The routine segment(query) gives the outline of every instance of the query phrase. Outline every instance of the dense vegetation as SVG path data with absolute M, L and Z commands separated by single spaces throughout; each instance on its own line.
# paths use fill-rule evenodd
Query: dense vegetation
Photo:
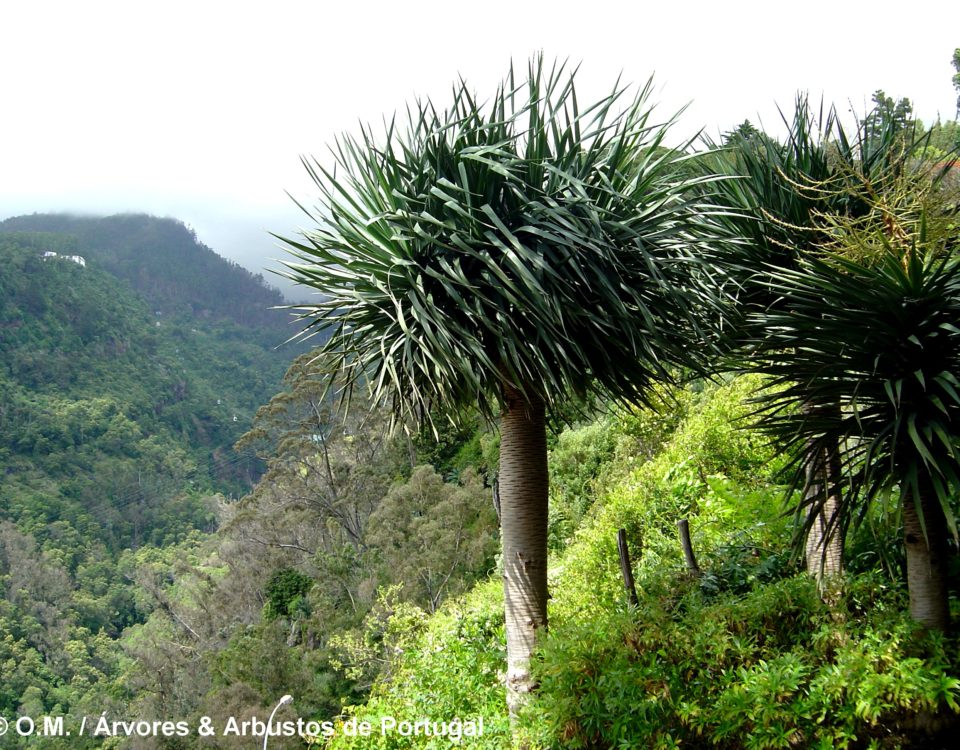
M 700 205 L 723 198 L 698 176 L 754 163 L 762 187 L 737 213 L 750 250 L 789 256 L 768 278 L 769 265 L 730 265 L 714 278 L 737 279 L 724 323 L 750 323 L 723 344 L 727 371 L 703 378 L 657 363 L 664 384 L 644 383 L 643 406 L 595 401 L 556 404 L 548 436 L 549 512 L 545 519 L 551 630 L 540 633 L 530 668 L 536 690 L 510 713 L 504 700 L 506 633 L 500 540 L 502 431 L 461 401 L 455 421 L 423 399 L 421 425 L 391 431 L 391 404 L 366 400 L 361 366 L 349 410 L 335 379 L 352 353 L 272 351 L 290 330 L 264 309 L 279 299 L 250 274 L 220 261 L 179 223 L 147 217 L 19 217 L 0 229 L 0 717 L 62 715 L 74 730 L 82 717 L 188 722 L 265 719 L 282 695 L 294 696 L 276 717 L 329 721 L 333 737 L 271 737 L 270 748 L 448 747 L 450 737 L 380 730 L 382 720 L 447 722 L 459 720 L 465 746 L 553 748 L 947 748 L 960 720 L 960 644 L 955 630 L 924 626 L 910 617 L 904 520 L 916 477 L 929 472 L 943 516 L 948 619 L 959 615 L 957 538 L 947 533 L 958 510 L 955 349 L 937 344 L 957 340 L 956 185 L 951 173 L 936 183 L 914 165 L 949 160 L 956 123 L 938 123 L 928 132 L 913 121 L 909 103 L 877 93 L 874 112 L 856 126 L 859 141 L 843 144 L 830 129 L 780 143 L 746 123 L 725 138 L 727 150 L 669 165 L 665 186 L 678 168 Z M 810 508 L 824 507 L 832 477 L 804 481 L 804 454 L 820 439 L 818 450 L 844 450 L 840 468 L 856 479 L 872 457 L 855 451 L 873 437 L 855 430 L 863 413 L 897 438 L 881 467 L 846 491 L 851 516 L 836 524 L 844 565 L 830 577 L 809 575 L 802 550 Z M 875 317 L 863 289 L 892 278 L 882 313 L 913 309 L 896 284 L 928 269 L 948 271 L 948 281 L 923 298 L 937 311 L 930 340 L 889 325 L 914 369 L 869 381 L 887 360 L 853 361 L 843 335 Z M 199 737 L 193 730 L 183 737 L 0 737 L 0 748 L 227 748 L 259 745 L 261 737 Z M 817 378 L 827 383 L 843 424 L 806 420 L 806 397 Z M 899 144 L 893 173 L 861 171 L 865 144 Z M 827 337 L 820 301 L 829 291 L 841 325 Z M 637 593 L 628 591 L 617 535 L 625 540 Z M 781 431 L 756 423 L 757 409 L 771 405 Z M 688 521 L 696 562 L 682 550 L 679 521 Z M 898 414 L 915 414 L 885 429 L 887 396 Z M 448 193 L 431 210 L 459 215 Z M 669 163 L 659 142 L 639 155 Z M 357 721 L 371 722 L 372 736 L 349 736 Z M 792 160 L 806 148 L 819 173 Z M 565 215 L 547 200 L 549 220 L 562 225 Z M 450 171 L 450 181 L 477 177 L 465 167 Z M 866 382 L 871 412 L 857 412 Z M 822 378 L 837 360 L 844 377 Z
M 877 513 L 848 543 L 850 573 L 842 597 L 826 604 L 791 552 L 791 523 L 780 513 L 783 488 L 775 482 L 783 464 L 759 433 L 741 429 L 757 381 L 740 378 L 722 387 L 692 388 L 680 393 L 669 418 L 647 411 L 616 413 L 561 433 L 551 452 L 555 527 L 550 635 L 543 644 L 538 667 L 539 695 L 521 720 L 524 731 L 539 747 L 711 747 L 734 748 L 948 746 L 917 731 L 919 726 L 941 727 L 960 710 L 956 639 L 922 635 L 905 614 L 899 557 L 889 560 L 893 575 L 882 574 L 877 555 L 896 534 L 896 519 Z M 502 747 L 509 735 L 505 706 L 499 696 L 503 654 L 502 591 L 493 580 L 448 605 L 430 621 L 400 610 L 394 636 L 404 652 L 356 715 L 378 726 L 382 716 L 485 717 L 485 737 L 471 747 Z M 617 552 L 617 529 L 625 529 L 633 558 L 640 603 L 632 607 L 624 588 Z M 332 747 L 420 747 L 430 743 L 394 733 L 365 744 L 340 736 Z M 684 562 L 676 524 L 680 518 L 689 519 L 701 573 L 692 575 Z M 576 533 L 563 532 L 575 518 Z
M 0 233 L 46 233 L 57 236 L 47 238 L 47 249 L 65 254 L 79 254 L 101 269 L 126 282 L 147 304 L 149 310 L 167 318 L 182 316 L 186 319 L 235 324 L 245 327 L 247 335 L 270 349 L 290 336 L 288 313 L 274 308 L 284 303 L 281 293 L 265 284 L 264 279 L 223 258 L 199 241 L 192 230 L 178 221 L 139 214 L 90 217 L 65 214 L 35 214 L 9 218 L 0 223 Z
M 53 483 L 57 500 L 47 497 L 40 508 L 28 504 L 16 512 L 18 521 L 37 513 L 32 523 L 71 519 L 62 502 L 87 515 L 99 513 L 97 534 L 114 549 L 142 543 L 152 533 L 154 542 L 162 542 L 167 529 L 155 514 L 164 512 L 156 496 L 181 494 L 190 479 L 201 489 L 241 493 L 253 483 L 256 464 L 232 452 L 232 444 L 250 422 L 256 408 L 276 388 L 287 356 L 261 345 L 255 337 L 268 338 L 269 331 L 249 329 L 226 319 L 212 325 L 195 319 L 158 315 L 130 288 L 90 259 L 85 267 L 62 257 L 78 246 L 73 237 L 54 234 L 0 234 L 3 262 L 0 278 L 3 368 L 0 373 L 3 398 L 0 446 L 5 459 L 4 488 L 12 502 L 33 484 Z M 170 522 L 196 525 L 172 514 Z M 61 257 L 42 258 L 44 252 L 59 252 Z
M 218 502 L 247 493 L 265 467 L 251 452 L 234 451 L 233 443 L 249 426 L 255 411 L 276 390 L 290 353 L 274 350 L 286 333 L 275 326 L 251 326 L 241 310 L 237 321 L 223 305 L 219 315 L 193 315 L 198 287 L 187 289 L 171 276 L 189 276 L 191 260 L 218 257 L 195 242 L 181 223 L 147 217 L 63 220 L 73 229 L 98 228 L 87 237 L 55 232 L 0 232 L 0 576 L 3 593 L 0 616 L 1 714 L 14 716 L 22 705 L 34 710 L 91 711 L 112 695 L 106 688 L 122 672 L 117 640 L 125 628 L 144 619 L 158 601 L 139 588 L 136 556 L 198 537 L 215 529 Z M 143 283 L 166 291 L 165 299 L 147 299 L 105 267 L 88 241 L 108 234 L 127 249 L 129 266 L 135 267 L 140 250 L 152 257 L 140 274 Z M 234 293 L 259 288 L 251 309 L 277 295 L 223 260 L 212 260 L 210 274 L 234 278 Z M 165 261 L 162 246 L 139 246 L 144 229 L 183 240 Z M 59 217 L 29 217 L 32 224 L 56 228 Z M 83 256 L 85 266 L 69 258 Z
M 955 557 L 957 497 L 960 492 L 960 331 L 955 324 L 960 304 L 955 166 L 932 141 L 948 133 L 940 124 L 928 133 L 910 117 L 910 102 L 875 94 L 875 109 L 848 130 L 832 109 L 815 110 L 800 96 L 783 143 L 744 125 L 720 148 L 694 157 L 665 146 L 664 127 L 647 127 L 643 95 L 607 121 L 619 93 L 578 108 L 574 76 L 536 56 L 519 84 L 512 68 L 488 105 L 479 105 L 461 83 L 446 110 L 428 102 L 410 110 L 404 127 L 343 138 L 334 152 L 336 171 L 307 164 L 321 197 L 315 226 L 288 243 L 295 258 L 290 277 L 323 293 L 319 304 L 303 308 L 312 328 L 332 334 L 323 352 L 349 391 L 366 378 L 377 401 L 390 403 L 397 420 L 432 424 L 430 410 L 476 406 L 485 417 L 498 412 L 507 699 L 514 741 L 523 743 L 519 721 L 539 695 L 534 664 L 547 627 L 548 508 L 543 411 L 597 397 L 610 403 L 650 405 L 655 384 L 674 382 L 677 365 L 692 380 L 720 372 L 754 371 L 771 377 L 756 383 L 758 425 L 782 450 L 797 534 L 821 598 L 836 617 L 846 590 L 842 570 L 846 538 L 880 509 L 901 518 L 910 618 L 931 638 L 945 637 L 951 621 L 949 579 Z M 779 722 L 770 735 L 747 718 L 731 727 L 706 723 L 686 738 L 666 714 L 641 716 L 633 693 L 610 716 L 621 729 L 632 706 L 641 723 L 626 731 L 577 733 L 576 722 L 559 731 L 561 742 L 589 746 L 646 742 L 703 741 L 769 747 L 814 741 L 827 745 L 864 739 L 864 729 L 849 723 L 830 735 L 829 700 L 809 727 Z M 944 694 L 913 706 L 916 729 L 934 730 L 941 698 L 952 707 L 954 682 Z M 617 678 L 597 677 L 618 699 L 637 667 L 629 667 Z M 410 697 L 403 689 L 419 676 L 416 669 L 401 684 L 405 697 L 428 701 L 443 685 Z M 658 697 L 657 712 L 667 710 L 674 687 Z M 684 538 L 690 573 L 701 573 Z M 620 562 L 629 588 L 632 573 L 626 559 Z M 605 689 L 591 711 L 611 702 Z M 706 690 L 705 705 L 716 706 L 717 697 Z M 582 591 L 576 602 L 601 600 Z
M 0 393 L 0 666 L 0 716 L 57 714 L 75 723 L 79 716 L 217 718 L 264 710 L 283 689 L 296 691 L 299 707 L 312 714 L 333 715 L 345 697 L 362 697 L 379 669 L 357 665 L 369 654 L 376 627 L 364 623 L 382 587 L 430 612 L 491 568 L 496 544 L 495 515 L 483 477 L 480 443 L 463 446 L 465 432 L 450 432 L 443 446 L 429 438 L 387 439 L 382 417 L 336 424 L 312 357 L 296 359 L 283 390 L 280 376 L 299 349 L 274 350 L 290 332 L 277 325 L 250 326 L 248 313 L 279 299 L 245 273 L 221 261 L 210 273 L 234 286 L 217 296 L 190 267 L 210 262 L 209 253 L 177 222 L 141 217 L 106 219 L 28 217 L 30 226 L 73 231 L 0 232 Z M 59 747 L 65 740 L 5 737 L 1 747 Z M 164 244 L 140 244 L 147 232 L 178 241 L 166 256 Z M 94 243 L 111 239 L 119 255 L 100 256 Z M 103 739 L 71 739 L 72 746 L 99 746 Z M 117 257 L 124 258 L 126 279 L 115 275 Z M 420 464 L 418 449 L 438 468 Z

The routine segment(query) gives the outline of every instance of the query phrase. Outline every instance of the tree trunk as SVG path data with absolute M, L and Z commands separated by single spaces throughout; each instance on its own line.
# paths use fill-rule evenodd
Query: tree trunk
M 530 660 L 536 645 L 538 632 L 547 627 L 547 551 L 548 483 L 545 411 L 543 401 L 528 402 L 516 389 L 504 384 L 505 404 L 500 423 L 501 436 L 499 478 L 507 647 L 507 702 L 511 717 L 515 716 L 529 694 L 536 686 L 530 674 Z
M 838 521 L 835 517 L 840 501 L 840 471 L 836 455 L 829 456 L 825 453 L 816 464 L 817 469 L 808 468 L 807 481 L 807 496 L 815 501 L 810 511 L 813 516 L 807 534 L 805 545 L 807 569 L 809 574 L 822 584 L 826 579 L 841 575 L 843 571 L 843 539 Z M 825 492 L 825 497 L 815 498 Z
M 808 573 L 817 580 L 818 584 L 822 589 L 827 579 L 839 577 L 843 571 L 843 553 L 844 541 L 836 514 L 840 504 L 841 480 L 841 469 L 839 455 L 839 446 L 835 445 L 808 457 L 806 475 L 805 500 L 809 503 L 807 535 L 805 541 L 806 564 Z M 816 419 L 819 413 L 832 418 L 831 408 L 804 404 L 802 409 L 809 418 Z
M 907 575 L 911 617 L 928 629 L 947 630 L 949 623 L 949 609 L 947 579 L 948 549 L 946 520 L 939 502 L 929 483 L 921 483 L 919 497 L 905 496 L 903 502 L 903 517 Z M 921 512 L 924 522 L 921 526 Z
M 685 518 L 678 521 L 678 527 L 681 545 L 688 573 L 694 576 L 699 576 L 701 572 L 694 553 L 689 528 L 689 520 Z
M 630 604 L 635 607 L 639 607 L 639 602 L 634 579 L 625 529 L 622 528 L 618 530 L 617 539 L 619 556 L 622 574 L 624 581 L 625 590 Z

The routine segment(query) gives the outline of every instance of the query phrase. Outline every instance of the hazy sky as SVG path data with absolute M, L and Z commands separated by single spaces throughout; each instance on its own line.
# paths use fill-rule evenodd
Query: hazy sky
M 513 58 L 522 67 L 533 51 L 581 63 L 581 102 L 605 92 L 622 71 L 625 80 L 641 83 L 653 74 L 664 113 L 690 104 L 680 123 L 686 135 L 703 128 L 715 136 L 748 118 L 772 127 L 778 120 L 776 103 L 788 107 L 798 89 L 863 113 L 875 89 L 910 98 L 923 121 L 954 117 L 956 102 L 950 58 L 960 43 L 960 2 L 752 2 L 735 0 L 663 2 L 587 0 L 448 2 L 328 2 L 169 0 L 164 2 L 34 1 L 2 4 L 0 159 L 0 217 L 46 211 L 105 213 L 140 211 L 183 219 L 212 249 L 258 271 L 283 254 L 266 232 L 292 233 L 305 222 L 284 191 L 310 203 L 312 190 L 298 159 L 302 153 L 323 156 L 334 136 L 363 122 L 376 121 L 421 95 L 443 105 L 451 82 L 462 74 L 482 97 L 493 90 Z

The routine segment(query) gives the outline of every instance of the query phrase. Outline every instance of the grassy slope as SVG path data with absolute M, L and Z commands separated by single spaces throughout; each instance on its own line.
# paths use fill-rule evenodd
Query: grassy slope
M 771 481 L 778 463 L 756 434 L 734 427 L 752 384 L 743 380 L 703 394 L 681 393 L 678 420 L 643 414 L 625 415 L 561 436 L 551 455 L 554 486 L 552 529 L 577 528 L 551 565 L 551 630 L 541 649 L 540 692 L 521 724 L 536 747 L 711 747 L 734 748 L 909 746 L 919 717 L 941 711 L 939 722 L 957 714 L 960 691 L 955 643 L 919 638 L 903 614 L 903 591 L 870 571 L 854 577 L 832 611 L 821 602 L 813 585 L 788 558 L 789 521 L 781 516 L 780 491 Z M 502 701 L 503 637 L 501 587 L 495 577 L 429 619 L 407 618 L 395 637 L 398 659 L 391 676 L 376 686 L 369 702 L 350 713 L 378 726 L 381 717 L 449 719 L 484 717 L 484 738 L 463 740 L 466 747 L 508 747 L 508 724 Z M 376 733 L 360 741 L 338 734 L 330 747 L 449 747 L 444 739 Z M 618 527 L 627 530 L 641 602 L 635 611 L 625 604 L 615 542 Z M 689 517 L 704 576 L 694 580 L 684 570 L 675 524 L 680 517 Z M 585 491 L 598 497 L 581 521 Z

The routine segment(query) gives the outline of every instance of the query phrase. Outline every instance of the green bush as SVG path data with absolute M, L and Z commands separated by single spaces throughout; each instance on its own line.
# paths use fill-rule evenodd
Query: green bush
M 269 621 L 280 617 L 290 617 L 305 600 L 304 598 L 314 583 L 312 578 L 294 569 L 284 568 L 275 572 L 271 577 L 266 586 L 265 593 L 267 600 L 265 608 L 265 616 Z
M 614 612 L 554 628 L 544 646 L 540 672 L 541 690 L 529 711 L 528 725 L 544 747 L 704 747 L 761 749 L 805 747 L 922 747 L 930 739 L 909 740 L 923 714 L 949 716 L 960 713 L 955 644 L 933 636 L 920 636 L 902 612 L 900 592 L 880 589 L 876 577 L 852 581 L 853 594 L 831 610 L 819 600 L 814 582 L 804 575 L 759 585 L 743 596 L 732 594 L 707 600 L 690 580 L 676 579 L 674 597 L 647 596 L 638 610 Z M 865 616 L 856 598 L 869 589 L 874 606 Z
M 824 604 L 812 579 L 799 574 L 791 553 L 792 521 L 783 511 L 783 488 L 773 483 L 782 463 L 764 441 L 744 427 L 756 379 L 741 378 L 678 396 L 682 418 L 658 417 L 643 411 L 615 414 L 558 436 L 551 451 L 555 541 L 549 573 L 551 630 L 543 640 L 537 670 L 540 689 L 519 723 L 520 734 L 535 748 L 865 748 L 930 747 L 939 740 L 927 730 L 957 720 L 960 688 L 957 640 L 919 634 L 904 614 L 903 590 L 867 563 L 846 581 L 841 595 Z M 372 692 L 368 705 L 350 708 L 346 715 L 377 723 L 381 717 L 485 717 L 484 737 L 463 740 L 464 747 L 509 747 L 510 735 L 503 697 L 504 660 L 502 598 L 500 580 L 491 580 L 445 606 L 424 624 Z M 329 748 L 450 747 L 441 739 L 375 735 L 371 738 L 334 737 Z M 618 560 L 616 533 L 622 527 L 627 533 L 640 602 L 636 608 L 627 603 Z M 677 532 L 678 519 L 688 518 L 702 573 L 693 577 L 685 569 Z
M 503 672 L 505 661 L 502 588 L 499 581 L 490 581 L 477 587 L 465 598 L 449 601 L 423 626 L 418 623 L 414 640 L 401 639 L 396 664 L 387 677 L 376 684 L 365 706 L 346 707 L 325 746 L 334 750 L 399 750 L 407 748 L 450 748 L 452 743 L 447 737 L 405 736 L 391 729 L 381 734 L 381 722 L 388 718 L 411 721 L 422 719 L 441 722 L 459 718 L 462 722 L 483 720 L 483 736 L 463 738 L 462 745 L 480 750 L 503 748 L 509 744 L 509 725 L 503 698 Z M 348 736 L 343 727 L 351 720 L 370 722 L 374 730 L 369 737 Z M 409 619 L 409 612 L 398 611 L 396 616 Z M 389 622 L 383 626 L 385 633 L 394 631 Z
M 550 453 L 550 497 L 549 540 L 551 549 L 560 550 L 566 546 L 599 492 L 602 469 L 609 464 L 617 445 L 617 434 L 611 418 L 604 418 L 579 428 L 565 431 L 558 436 Z

